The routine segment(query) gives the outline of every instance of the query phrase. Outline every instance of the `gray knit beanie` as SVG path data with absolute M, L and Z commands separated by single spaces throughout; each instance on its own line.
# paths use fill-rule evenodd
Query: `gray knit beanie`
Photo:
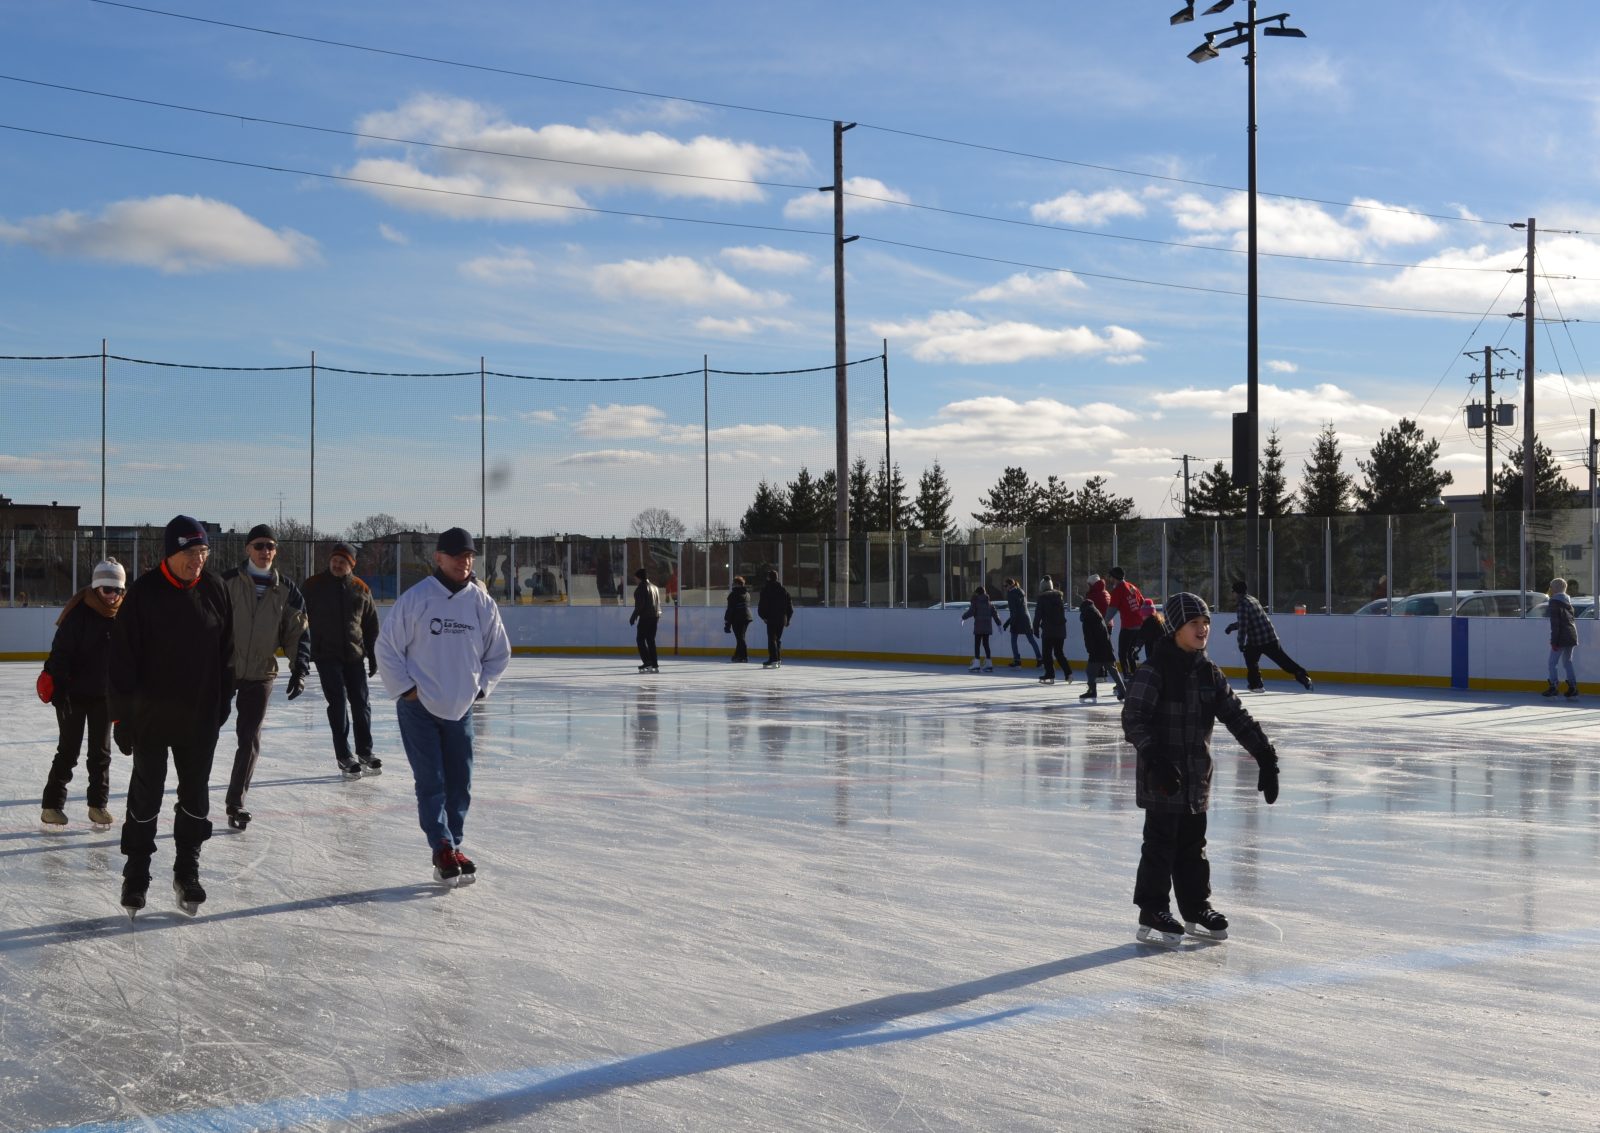
M 1167 600 L 1164 610 L 1168 633 L 1174 633 L 1189 621 L 1200 616 L 1210 619 L 1211 612 L 1206 602 L 1198 595 L 1188 592 L 1180 592 Z

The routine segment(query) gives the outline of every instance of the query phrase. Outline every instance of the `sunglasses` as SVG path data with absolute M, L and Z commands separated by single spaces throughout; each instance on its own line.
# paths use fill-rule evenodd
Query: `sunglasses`
M 258 541 L 250 544 L 250 548 L 258 551 L 270 551 L 278 549 L 276 542 L 263 541 Z
M 107 597 L 124 594 L 124 588 L 116 587 L 101 586 L 95 588 L 99 593 Z

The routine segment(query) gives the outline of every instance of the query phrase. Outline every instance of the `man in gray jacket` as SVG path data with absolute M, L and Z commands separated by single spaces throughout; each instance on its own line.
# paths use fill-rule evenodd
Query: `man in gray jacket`
M 278 670 L 275 653 L 281 648 L 289 661 L 290 675 L 286 699 L 293 700 L 303 692 L 309 668 L 310 645 L 304 599 L 299 589 L 273 567 L 278 545 L 271 527 L 259 523 L 248 533 L 246 561 L 221 576 L 232 605 L 237 748 L 225 802 L 229 826 L 244 831 L 252 816 L 243 804 L 260 751 L 260 736 L 266 708 Z

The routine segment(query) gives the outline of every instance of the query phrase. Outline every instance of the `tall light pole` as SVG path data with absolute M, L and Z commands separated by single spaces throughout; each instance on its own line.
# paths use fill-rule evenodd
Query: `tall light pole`
M 1260 492 L 1259 483 L 1259 364 L 1257 176 L 1257 28 L 1266 36 L 1305 38 L 1305 32 L 1285 25 L 1289 13 L 1257 18 L 1257 0 L 1247 0 L 1249 18 L 1205 34 L 1203 43 L 1187 55 L 1198 64 L 1220 57 L 1220 50 L 1245 44 L 1248 74 L 1247 291 L 1247 405 L 1242 446 L 1237 439 L 1233 449 L 1246 455 L 1245 468 L 1235 470 L 1236 477 L 1245 476 L 1247 487 L 1245 549 L 1245 579 L 1251 591 L 1258 593 Z M 1195 2 L 1191 0 L 1169 19 L 1172 25 L 1193 22 Z M 1235 0 L 1217 0 L 1202 12 L 1210 16 L 1229 9 Z

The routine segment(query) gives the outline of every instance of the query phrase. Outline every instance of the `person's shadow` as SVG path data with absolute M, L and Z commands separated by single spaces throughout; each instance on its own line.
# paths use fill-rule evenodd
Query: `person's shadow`
M 921 1026 L 885 1026 L 899 1021 L 938 1013 L 984 997 L 1154 953 L 1130 943 L 928 991 L 903 993 L 820 1011 L 676 1047 L 572 1070 L 462 1106 L 456 1112 L 412 1118 L 384 1127 L 392 1133 L 433 1133 L 438 1130 L 471 1130 L 518 1120 L 553 1104 L 589 1098 L 617 1090 L 739 1066 L 818 1053 L 911 1040 L 992 1023 L 1025 1013 L 1030 1007 L 1021 1005 L 954 1020 L 936 1018 Z

